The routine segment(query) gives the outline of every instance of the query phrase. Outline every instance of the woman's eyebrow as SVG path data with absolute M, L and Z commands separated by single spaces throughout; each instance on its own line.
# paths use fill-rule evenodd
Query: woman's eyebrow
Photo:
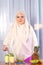
M 15 16 L 18 17 L 25 17 L 22 15 L 20 16 Z

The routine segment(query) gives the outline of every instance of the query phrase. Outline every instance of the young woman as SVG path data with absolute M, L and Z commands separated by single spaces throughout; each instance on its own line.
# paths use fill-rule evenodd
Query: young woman
M 36 36 L 34 31 L 32 27 L 29 22 L 28 22 L 26 17 L 24 13 L 25 12 L 18 11 L 20 12 L 17 12 L 14 23 L 12 25 L 9 32 L 8 33 L 8 34 L 3 44 L 3 50 L 5 51 L 9 50 L 10 54 L 12 52 L 15 56 L 15 58 L 21 55 L 23 58 L 24 56 L 24 61 L 26 62 L 30 62 L 30 60 L 31 60 L 34 49 L 35 46 L 38 46 L 38 44 Z

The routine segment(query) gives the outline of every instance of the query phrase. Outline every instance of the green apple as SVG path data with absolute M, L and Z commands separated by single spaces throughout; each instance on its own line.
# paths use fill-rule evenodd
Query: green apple
M 23 62 L 24 60 L 24 56 L 23 55 L 19 55 L 19 57 L 18 55 L 16 59 L 17 61 L 18 62 Z
M 19 62 L 23 62 L 25 60 L 17 58 L 16 61 Z

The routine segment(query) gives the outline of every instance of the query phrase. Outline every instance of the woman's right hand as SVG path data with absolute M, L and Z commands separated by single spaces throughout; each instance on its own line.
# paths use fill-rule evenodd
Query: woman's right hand
M 3 45 L 2 48 L 3 51 L 7 51 L 8 49 L 6 45 Z

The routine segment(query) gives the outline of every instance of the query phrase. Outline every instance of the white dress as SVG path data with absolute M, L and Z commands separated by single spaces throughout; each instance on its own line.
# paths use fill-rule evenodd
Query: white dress
M 23 58 L 25 59 L 29 57 L 33 54 L 34 46 L 38 46 L 38 44 L 36 36 L 34 31 L 31 25 L 27 25 L 27 26 L 26 28 L 26 24 L 24 24 L 20 26 L 19 27 L 16 23 L 16 26 L 14 23 L 10 29 L 10 31 L 9 31 L 7 36 L 5 40 L 4 41 L 3 45 L 6 45 L 8 48 L 10 53 L 13 53 L 15 56 L 15 58 L 19 56 L 25 57 Z

